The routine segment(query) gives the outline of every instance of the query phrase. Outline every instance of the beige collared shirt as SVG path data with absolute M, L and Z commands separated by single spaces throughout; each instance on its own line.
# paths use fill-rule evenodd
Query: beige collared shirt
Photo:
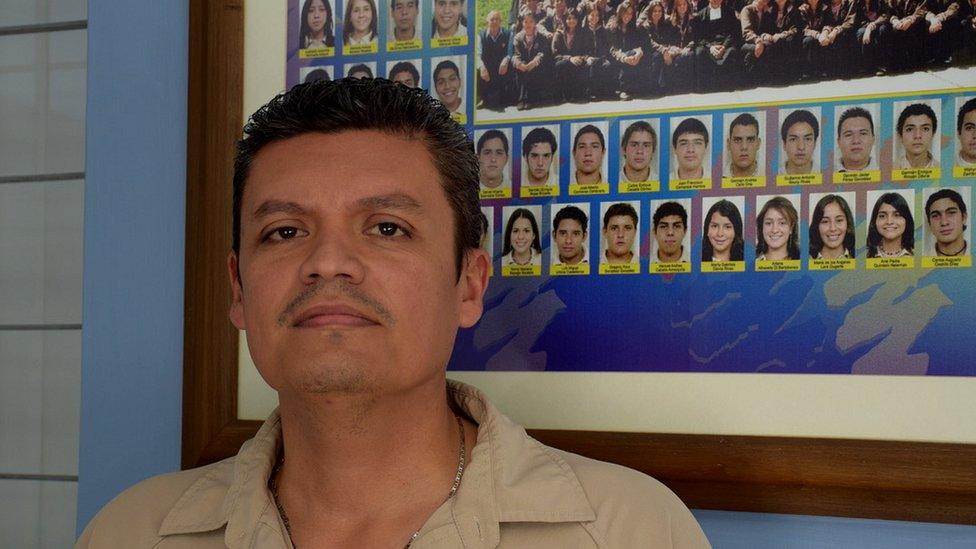
M 695 548 L 711 547 L 692 514 L 668 488 L 646 475 L 623 467 L 592 460 L 541 445 L 491 405 L 483 394 L 472 387 L 449 380 L 448 392 L 479 427 L 477 440 L 457 494 L 438 508 L 423 526 L 411 549 L 440 548 Z M 75 546 L 81 548 L 202 548 L 215 547 L 275 549 L 292 547 L 266 484 L 281 440 L 280 415 L 275 411 L 235 457 L 204 467 L 155 477 L 135 485 L 106 505 L 87 527 Z

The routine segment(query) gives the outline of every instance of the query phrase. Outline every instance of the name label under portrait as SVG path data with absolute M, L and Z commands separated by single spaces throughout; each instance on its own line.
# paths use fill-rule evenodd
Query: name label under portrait
M 941 168 L 914 168 L 912 169 L 892 170 L 892 179 L 900 181 L 911 180 L 920 180 L 937 179 L 941 178 Z
M 569 195 L 584 195 L 605 194 L 609 193 L 609 184 L 604 182 L 599 183 L 589 184 L 571 184 L 569 188 Z
M 502 267 L 502 275 L 505 277 L 513 277 L 536 276 L 541 275 L 541 265 L 506 265 Z
M 833 181 L 835 184 L 856 183 L 865 183 L 880 182 L 881 178 L 881 170 L 870 170 L 866 171 L 855 171 L 833 172 Z
M 689 262 L 655 262 L 650 264 L 649 272 L 653 274 L 676 274 L 691 273 L 691 266 Z
M 811 259 L 809 263 L 809 269 L 812 271 L 843 270 L 854 270 L 856 267 L 856 260 L 853 258 L 835 258 L 831 259 Z
M 968 256 L 928 256 L 922 258 L 922 268 L 967 268 L 972 266 L 972 257 L 967 255 Z
M 639 274 L 639 264 L 635 263 L 623 264 L 615 264 L 601 263 L 599 266 L 599 274 L 604 275 L 627 274 Z
M 757 260 L 755 264 L 755 270 L 759 272 L 790 271 L 799 271 L 801 268 L 801 261 L 797 259 L 798 260 Z
M 708 261 L 706 262 L 702 262 L 701 269 L 703 273 L 716 273 L 739 272 L 745 272 L 745 261 Z
M 761 188 L 766 186 L 766 176 L 751 176 L 749 177 L 722 177 L 722 188 Z
M 555 185 L 522 185 L 520 189 L 520 196 L 523 198 L 550 197 L 559 196 L 559 187 Z
M 660 189 L 660 181 L 644 181 L 640 182 L 620 181 L 618 184 L 618 193 L 625 193 L 650 192 L 658 192 Z
M 866 261 L 866 266 L 868 270 L 879 269 L 895 269 L 914 268 L 915 264 L 915 258 L 911 256 L 904 256 L 906 257 L 886 258 L 868 258 Z
M 554 264 L 550 266 L 550 274 L 562 276 L 577 275 L 588 275 L 590 272 L 590 267 L 588 263 L 570 264 L 563 264 Z
M 669 190 L 707 190 L 711 189 L 711 178 L 699 178 L 697 179 L 678 179 L 669 182 Z
M 814 173 L 802 174 L 777 174 L 776 181 L 777 186 L 793 186 L 820 185 L 823 181 L 823 174 L 819 172 Z

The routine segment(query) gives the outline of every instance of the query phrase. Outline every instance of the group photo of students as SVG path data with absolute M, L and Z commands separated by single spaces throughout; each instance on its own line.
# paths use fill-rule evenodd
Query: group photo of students
M 478 108 L 499 111 L 515 106 L 519 111 L 563 104 L 661 97 L 676 94 L 727 91 L 828 80 L 860 78 L 970 65 L 976 63 L 976 0 L 712 0 L 512 0 L 511 5 L 497 10 L 497 2 L 482 0 L 477 5 L 480 22 L 476 45 Z

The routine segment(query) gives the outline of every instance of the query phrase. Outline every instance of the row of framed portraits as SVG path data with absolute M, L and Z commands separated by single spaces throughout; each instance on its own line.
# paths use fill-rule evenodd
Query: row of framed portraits
M 830 106 L 805 106 L 699 115 L 587 121 L 475 129 L 474 136 L 480 167 L 482 200 L 561 196 L 564 187 L 572 195 L 712 189 L 716 184 L 724 188 L 762 188 L 773 182 L 778 186 L 862 183 L 942 179 L 944 167 L 950 168 L 954 178 L 976 178 L 976 96 L 961 96 L 946 101 L 950 114 L 943 114 L 943 99 L 936 97 L 892 102 L 891 123 L 882 126 L 882 105 L 876 102 Z M 943 139 L 943 125 L 951 127 L 952 139 Z M 881 135 L 882 127 L 890 126 L 888 135 Z
M 705 196 L 644 201 L 556 202 L 546 205 L 482 206 L 482 247 L 494 258 L 492 272 L 499 265 L 502 276 L 541 276 L 545 266 L 549 275 L 604 275 L 649 273 L 668 274 L 699 272 L 744 272 L 749 264 L 754 271 L 800 271 L 805 263 L 808 270 L 852 270 L 863 264 L 868 269 L 943 268 L 971 268 L 971 186 L 871 190 L 813 193 L 793 193 L 747 196 Z

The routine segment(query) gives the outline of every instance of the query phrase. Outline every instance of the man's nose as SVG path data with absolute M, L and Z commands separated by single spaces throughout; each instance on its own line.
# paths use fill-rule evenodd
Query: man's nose
M 341 278 L 350 283 L 355 284 L 362 282 L 365 270 L 356 246 L 356 237 L 335 232 L 319 235 L 312 244 L 300 269 L 300 275 L 303 282 L 307 284 L 315 283 L 319 279 L 329 281 L 337 278 Z

